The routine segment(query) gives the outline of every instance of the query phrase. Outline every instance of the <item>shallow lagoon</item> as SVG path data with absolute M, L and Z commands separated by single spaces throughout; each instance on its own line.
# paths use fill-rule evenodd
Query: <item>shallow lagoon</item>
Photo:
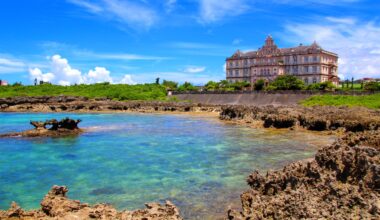
M 67 116 L 83 119 L 79 126 L 89 131 L 77 137 L 38 139 L 0 139 L 0 209 L 7 209 L 12 201 L 16 201 L 23 207 L 27 209 L 39 208 L 40 201 L 52 185 L 67 185 L 69 189 L 69 197 L 89 203 L 107 202 L 120 209 L 130 209 L 143 208 L 146 202 L 170 200 L 179 207 L 182 215 L 189 219 L 203 219 L 218 215 L 223 215 L 229 205 L 238 206 L 240 193 L 248 188 L 245 181 L 247 175 L 255 169 L 264 170 L 278 168 L 290 162 L 312 157 L 318 146 L 332 142 L 333 138 L 306 132 L 254 129 L 236 125 L 226 124 L 218 119 L 201 116 L 187 115 L 139 114 L 82 114 L 52 113 L 48 114 L 24 113 L 0 113 L 0 133 L 30 129 L 29 120 L 61 119 Z

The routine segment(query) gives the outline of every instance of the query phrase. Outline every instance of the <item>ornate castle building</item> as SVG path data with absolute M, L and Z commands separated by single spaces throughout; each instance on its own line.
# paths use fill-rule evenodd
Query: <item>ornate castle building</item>
M 226 59 L 226 77 L 229 82 L 246 81 L 253 84 L 260 79 L 264 79 L 267 83 L 273 80 L 278 76 L 286 74 L 295 76 L 304 81 L 306 85 L 309 84 L 330 81 L 337 85 L 339 84 L 338 69 L 338 55 L 323 49 L 315 42 L 309 46 L 303 46 L 302 44 L 297 47 L 289 48 L 278 48 L 271 36 L 268 36 L 263 47 L 256 51 L 242 52 L 238 50 L 230 57 Z

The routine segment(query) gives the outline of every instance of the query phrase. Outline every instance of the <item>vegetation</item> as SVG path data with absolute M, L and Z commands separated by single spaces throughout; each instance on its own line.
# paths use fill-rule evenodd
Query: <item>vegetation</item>
M 48 84 L 44 84 L 35 86 L 24 86 L 20 85 L 4 86 L 0 86 L 0 97 L 30 96 L 56 96 L 60 95 L 77 96 L 81 96 L 91 98 L 97 98 L 104 97 L 116 100 L 166 100 L 166 90 L 164 86 L 155 84 L 150 84 L 130 85 L 120 84 L 98 83 L 99 84 L 85 85 L 61 86 Z
M 376 82 L 369 82 L 364 85 L 364 89 L 368 91 L 375 91 L 380 90 L 380 83 Z
M 248 82 L 244 81 L 231 83 L 226 80 L 222 80 L 219 82 L 210 81 L 205 85 L 205 89 L 208 91 L 240 91 L 248 88 L 252 85 Z
M 300 90 L 305 88 L 304 82 L 296 77 L 297 76 L 287 75 L 283 75 L 278 77 L 272 82 L 270 84 L 266 89 L 269 90 Z
M 265 81 L 263 79 L 259 79 L 254 85 L 254 89 L 258 91 L 263 90 L 265 86 Z
M 320 91 L 332 90 L 336 88 L 333 84 L 334 83 L 327 81 L 329 82 L 318 83 L 310 84 L 307 88 L 307 90 L 322 90 Z
M 369 108 L 378 109 L 380 108 L 380 93 L 378 94 L 368 95 L 358 96 L 336 95 L 321 95 L 313 96 L 305 100 L 301 101 L 301 103 L 305 106 L 351 106 L 361 106 Z
M 198 90 L 197 87 L 196 87 L 192 84 L 188 82 L 185 82 L 185 83 L 181 85 L 178 87 L 178 91 L 194 91 Z
M 177 82 L 164 80 L 163 81 L 162 85 L 168 90 L 176 90 L 178 88 L 178 84 Z

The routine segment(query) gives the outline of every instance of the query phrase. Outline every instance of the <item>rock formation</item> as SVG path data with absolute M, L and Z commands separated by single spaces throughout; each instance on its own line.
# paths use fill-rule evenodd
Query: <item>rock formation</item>
M 321 131 L 342 129 L 346 131 L 351 131 L 355 132 L 369 130 L 375 130 L 380 128 L 380 110 L 371 110 L 366 108 L 332 107 L 328 107 L 328 106 L 308 108 L 299 106 L 287 107 L 275 107 L 271 106 L 261 107 L 231 106 L 223 106 L 219 119 L 244 123 L 258 124 L 258 126 L 267 128 L 271 127 L 278 128 L 294 128 L 301 127 L 310 130 Z
M 41 208 L 37 210 L 29 211 L 22 210 L 14 201 L 11 205 L 10 209 L 5 211 L 0 211 L 0 219 L 80 219 L 102 219 L 125 220 L 157 219 L 158 220 L 181 220 L 178 208 L 170 202 L 168 200 L 164 205 L 157 203 L 153 203 L 145 204 L 146 208 L 141 210 L 129 211 L 126 210 L 119 212 L 111 206 L 106 204 L 97 204 L 92 206 L 77 200 L 71 200 L 67 198 L 66 193 L 68 192 L 68 188 L 64 186 L 53 186 L 46 196 L 43 199 L 40 204 Z
M 127 101 L 129 102 L 116 101 L 104 98 L 90 99 L 82 97 L 72 97 L 64 96 L 52 97 L 45 96 L 41 97 L 22 97 L 0 98 L 0 112 L 76 112 L 106 112 L 110 111 L 115 112 L 125 112 L 129 111 L 136 112 L 220 112 L 220 106 L 216 105 L 205 105 L 186 102 L 171 102 L 149 101 Z
M 35 127 L 36 128 L 27 131 L 19 132 L 4 134 L 0 135 L 0 139 L 2 137 L 55 137 L 71 135 L 76 135 L 82 133 L 83 131 L 82 129 L 78 128 L 78 124 L 82 121 L 80 119 L 78 120 L 74 120 L 69 118 L 65 118 L 60 121 L 57 121 L 56 119 L 48 120 L 44 121 L 46 122 L 36 121 L 32 121 L 29 123 Z M 47 127 L 47 126 L 52 126 L 48 128 Z
M 326 146 L 318 151 L 314 160 L 307 162 L 295 162 L 278 171 L 269 171 L 264 175 L 256 171 L 249 175 L 247 182 L 251 189 L 241 194 L 242 211 L 228 210 L 228 219 L 380 219 L 380 130 L 354 133 L 349 133 L 331 146 Z

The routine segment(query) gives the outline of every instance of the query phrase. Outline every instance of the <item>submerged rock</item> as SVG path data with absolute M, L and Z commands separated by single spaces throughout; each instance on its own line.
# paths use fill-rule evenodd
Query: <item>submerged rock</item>
M 40 204 L 41 208 L 37 210 L 28 211 L 22 210 L 14 201 L 9 210 L 4 211 L 0 211 L 0 219 L 104 219 L 127 220 L 147 219 L 168 220 L 178 220 L 182 219 L 179 213 L 179 209 L 175 205 L 168 201 L 164 204 L 152 203 L 145 204 L 146 208 L 140 210 L 130 211 L 126 210 L 119 212 L 114 208 L 107 204 L 97 204 L 93 206 L 76 200 L 71 200 L 67 198 L 66 193 L 68 192 L 68 188 L 64 186 L 53 186 L 46 196 L 43 199 Z
M 31 121 L 30 124 L 36 128 L 29 130 L 21 132 L 19 132 L 4 134 L 0 135 L 0 138 L 3 137 L 56 137 L 72 135 L 76 135 L 82 133 L 83 131 L 82 129 L 78 128 L 78 124 L 82 121 L 79 119 L 80 120 L 75 120 L 67 118 L 58 121 L 56 119 L 48 120 L 44 121 L 46 122 L 36 121 Z M 50 126 L 49 128 L 46 126 Z
M 306 162 L 295 162 L 278 171 L 269 171 L 264 175 L 256 171 L 248 177 L 247 182 L 251 189 L 241 194 L 242 212 L 228 210 L 228 219 L 380 219 L 380 130 L 356 133 L 349 133 L 338 141 L 319 150 L 313 160 Z

